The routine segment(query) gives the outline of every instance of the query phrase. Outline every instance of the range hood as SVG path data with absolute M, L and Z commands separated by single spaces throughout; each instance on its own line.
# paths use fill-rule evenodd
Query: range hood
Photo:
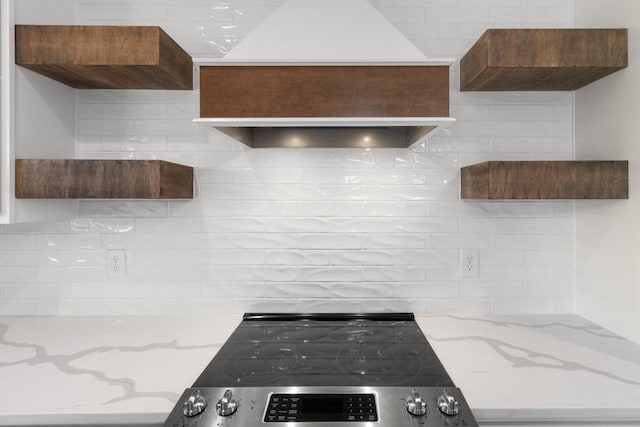
M 427 58 L 371 5 L 365 0 L 288 0 L 224 57 L 220 59 L 193 58 L 200 67 L 200 118 L 194 121 L 211 126 L 251 147 L 407 147 L 455 120 L 449 117 L 449 67 L 454 60 L 449 58 Z

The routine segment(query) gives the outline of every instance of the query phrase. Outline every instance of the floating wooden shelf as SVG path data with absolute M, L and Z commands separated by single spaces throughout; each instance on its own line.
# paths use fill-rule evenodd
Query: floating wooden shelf
M 89 26 L 15 25 L 15 62 L 19 65 L 75 88 L 88 89 L 174 89 L 191 90 L 193 86 L 192 80 L 193 66 L 191 57 L 159 27 L 151 26 Z
M 453 120 L 449 118 L 449 65 L 254 65 L 237 65 L 200 66 L 200 122 L 209 122 L 223 132 L 251 147 L 310 147 L 408 147 L 442 124 Z
M 628 161 L 489 161 L 461 168 L 461 199 L 628 199 Z
M 575 90 L 628 66 L 627 29 L 488 29 L 460 61 L 460 85 L 462 91 L 544 91 Z
M 41 198 L 50 199 L 98 198 L 103 199 L 193 199 L 193 168 L 160 160 L 74 160 L 30 159 L 28 160 L 16 160 L 16 198 L 27 199 Z

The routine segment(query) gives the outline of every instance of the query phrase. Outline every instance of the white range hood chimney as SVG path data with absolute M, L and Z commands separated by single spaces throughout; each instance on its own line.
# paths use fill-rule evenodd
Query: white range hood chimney
M 455 120 L 449 117 L 449 92 L 448 67 L 454 60 L 450 58 L 428 58 L 408 40 L 366 0 L 288 0 L 221 59 L 193 58 L 200 65 L 201 97 L 201 118 L 194 121 L 210 125 L 252 147 L 301 147 L 305 146 L 324 147 L 405 147 Z

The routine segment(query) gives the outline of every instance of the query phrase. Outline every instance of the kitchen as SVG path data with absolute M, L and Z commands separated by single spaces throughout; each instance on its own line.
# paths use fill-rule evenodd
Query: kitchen
M 633 114 L 638 84 L 633 80 L 635 13 L 638 7 L 630 1 L 607 2 L 606 8 L 595 1 L 496 0 L 454 1 L 380 1 L 370 3 L 427 56 L 456 58 L 450 77 L 450 112 L 457 122 L 409 149 L 251 149 L 191 121 L 198 116 L 198 91 L 74 90 L 24 70 L 16 70 L 33 85 L 44 85 L 70 108 L 55 112 L 73 146 L 45 149 L 84 159 L 162 159 L 195 167 L 196 195 L 194 201 L 73 201 L 66 220 L 2 225 L 0 237 L 0 313 L 4 316 L 167 316 L 220 315 L 239 320 L 239 313 L 254 311 L 319 312 L 405 312 L 457 316 L 577 314 L 638 343 L 638 273 L 626 266 L 638 265 L 637 235 L 633 189 L 637 177 L 631 166 L 631 200 L 506 202 L 460 201 L 460 167 L 488 160 L 629 160 L 632 166 L 638 152 L 630 142 L 636 134 Z M 575 92 L 460 92 L 458 61 L 487 28 L 629 27 L 629 67 Z M 221 57 L 284 2 L 278 1 L 17 1 L 17 22 L 28 24 L 159 25 L 193 57 Z M 106 265 L 111 250 L 125 250 L 125 277 L 108 277 Z M 460 277 L 461 250 L 477 250 L 478 277 Z M 57 142 L 46 130 L 31 125 L 35 137 Z

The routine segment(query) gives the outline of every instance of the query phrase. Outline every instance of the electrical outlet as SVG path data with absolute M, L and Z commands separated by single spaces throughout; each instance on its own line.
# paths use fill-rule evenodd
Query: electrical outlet
M 460 252 L 460 265 L 461 277 L 472 278 L 477 278 L 479 274 L 479 257 L 477 249 L 462 249 Z
M 106 267 L 106 276 L 112 278 L 121 278 L 126 277 L 126 250 L 107 250 Z

